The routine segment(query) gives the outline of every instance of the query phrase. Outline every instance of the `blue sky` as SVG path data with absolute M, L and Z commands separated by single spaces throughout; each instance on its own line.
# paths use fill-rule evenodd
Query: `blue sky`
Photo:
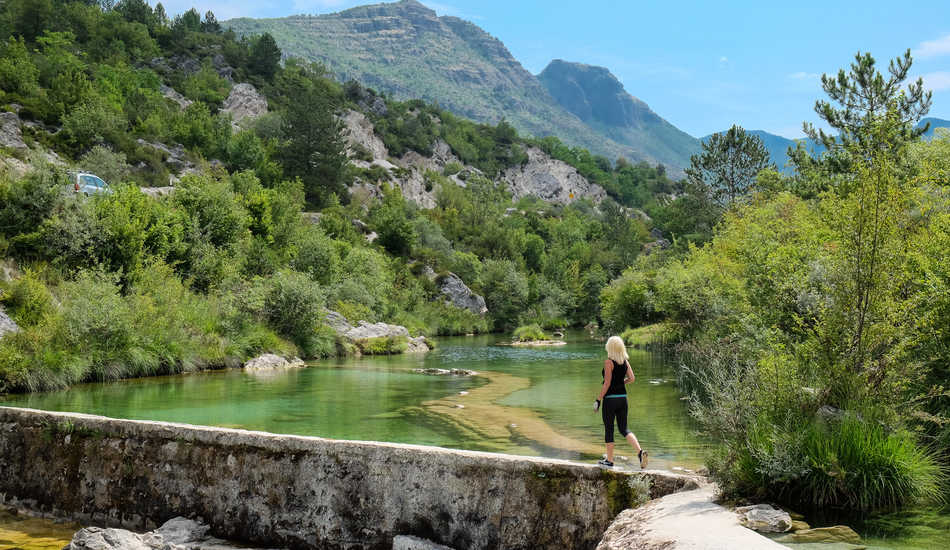
M 819 79 L 822 72 L 833 73 L 849 64 L 857 50 L 872 52 L 883 70 L 889 60 L 911 47 L 915 59 L 913 75 L 924 77 L 926 87 L 933 90 L 933 106 L 929 115 L 950 120 L 950 0 L 896 2 L 892 0 L 771 2 L 767 1 L 679 1 L 591 0 L 587 2 L 516 0 L 421 0 L 440 14 L 467 18 L 504 42 L 526 69 L 537 74 L 554 58 L 605 66 L 618 77 L 630 93 L 648 103 L 658 114 L 697 138 L 727 128 L 733 123 L 790 137 L 800 137 L 802 121 L 818 122 L 812 108 L 816 99 L 823 96 Z M 203 13 L 212 9 L 219 20 L 240 16 L 277 17 L 301 13 L 320 14 L 375 2 L 344 0 L 284 0 L 273 2 L 238 0 L 167 0 L 163 3 L 170 16 L 194 6 Z

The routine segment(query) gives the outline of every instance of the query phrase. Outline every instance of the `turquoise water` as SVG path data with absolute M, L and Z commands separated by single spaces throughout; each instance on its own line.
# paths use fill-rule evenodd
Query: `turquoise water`
M 595 461 L 603 451 L 601 419 L 590 407 L 599 390 L 603 360 L 602 344 L 580 335 L 568 335 L 568 345 L 552 348 L 499 347 L 497 335 L 438 339 L 437 349 L 427 354 L 318 361 L 307 368 L 254 375 L 239 369 L 81 385 L 59 392 L 6 396 L 1 404 L 59 411 L 73 411 L 121 418 L 159 420 L 355 440 L 378 440 Z M 629 385 L 630 427 L 650 451 L 656 466 L 695 468 L 701 464 L 703 445 L 678 393 L 670 365 L 650 353 L 632 351 L 631 362 L 638 379 Z M 473 377 L 432 376 L 413 373 L 414 368 L 472 369 L 479 373 Z M 617 454 L 630 456 L 633 450 L 618 437 Z

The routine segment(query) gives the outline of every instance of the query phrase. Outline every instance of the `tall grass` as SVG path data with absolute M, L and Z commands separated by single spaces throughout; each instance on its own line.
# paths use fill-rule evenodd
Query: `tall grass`
M 187 288 L 166 265 L 160 263 L 148 267 L 135 285 L 123 294 L 116 276 L 96 271 L 83 271 L 75 279 L 51 289 L 59 305 L 23 324 L 22 330 L 0 339 L 0 392 L 54 390 L 85 381 L 97 381 L 191 371 L 203 368 L 234 365 L 255 354 L 265 351 L 292 353 L 295 347 L 222 296 L 198 294 Z M 26 311 L 35 312 L 37 308 L 25 307 Z

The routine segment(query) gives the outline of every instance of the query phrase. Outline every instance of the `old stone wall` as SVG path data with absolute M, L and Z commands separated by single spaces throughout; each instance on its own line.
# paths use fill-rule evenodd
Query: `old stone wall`
M 3 498 L 25 501 L 43 511 L 69 516 L 88 524 L 146 530 L 178 515 L 202 518 L 218 537 L 287 548 L 390 549 L 395 535 L 414 535 L 459 549 L 594 548 L 611 521 L 634 497 L 626 474 L 563 461 L 407 445 L 333 440 L 146 421 L 118 420 L 87 415 L 0 407 L 0 492 Z

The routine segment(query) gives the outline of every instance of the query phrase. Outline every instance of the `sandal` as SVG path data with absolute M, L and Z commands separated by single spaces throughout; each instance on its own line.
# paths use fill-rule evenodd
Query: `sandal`
M 641 449 L 638 454 L 641 469 L 645 469 L 648 463 L 648 452 Z

